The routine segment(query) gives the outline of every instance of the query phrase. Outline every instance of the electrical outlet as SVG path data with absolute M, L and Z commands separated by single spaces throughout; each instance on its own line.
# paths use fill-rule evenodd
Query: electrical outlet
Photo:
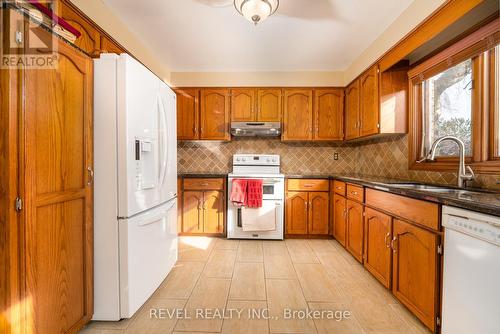
M 333 156 L 334 160 L 338 160 L 339 156 L 337 152 L 335 152 Z

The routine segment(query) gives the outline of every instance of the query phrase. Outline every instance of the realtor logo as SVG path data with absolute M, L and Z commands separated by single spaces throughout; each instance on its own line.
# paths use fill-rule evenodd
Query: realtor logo
M 0 68 L 5 69 L 21 68 L 22 69 L 53 69 L 57 67 L 57 55 L 56 51 L 57 43 L 57 36 L 50 31 L 51 25 L 50 18 L 32 6 L 30 0 L 0 0 L 2 5 L 0 15 L 0 26 L 1 48 L 0 53 L 1 59 Z M 50 8 L 54 1 L 45 0 L 47 1 L 38 1 L 37 5 L 41 4 Z

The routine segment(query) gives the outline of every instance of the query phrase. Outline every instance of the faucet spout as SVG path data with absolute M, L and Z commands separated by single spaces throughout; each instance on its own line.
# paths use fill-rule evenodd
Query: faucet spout
M 459 149 L 459 161 L 457 183 L 458 187 L 464 187 L 466 181 L 475 179 L 475 175 L 473 171 L 470 166 L 465 166 L 465 146 L 462 140 L 454 136 L 444 136 L 435 140 L 427 156 L 417 162 L 431 161 L 435 161 L 435 157 L 437 150 L 438 146 L 444 141 L 453 141 L 458 145 Z

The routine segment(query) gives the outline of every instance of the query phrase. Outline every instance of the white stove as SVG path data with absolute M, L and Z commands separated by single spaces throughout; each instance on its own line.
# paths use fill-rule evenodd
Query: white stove
M 227 237 L 230 239 L 268 239 L 283 240 L 284 234 L 284 175 L 280 173 L 280 159 L 279 155 L 260 155 L 238 154 L 233 156 L 233 172 L 228 175 L 228 191 L 231 195 L 232 185 L 234 179 L 263 179 L 263 203 L 261 208 L 241 208 L 234 206 L 228 197 Z M 274 222 L 275 229 L 266 231 L 244 231 L 243 226 L 241 210 L 251 210 L 252 219 L 269 221 Z

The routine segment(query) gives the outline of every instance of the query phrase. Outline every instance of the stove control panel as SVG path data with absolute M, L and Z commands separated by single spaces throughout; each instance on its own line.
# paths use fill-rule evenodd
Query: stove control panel
M 280 166 L 280 155 L 261 155 L 241 154 L 237 154 L 233 156 L 233 166 L 239 166 L 237 165 L 244 166 Z

